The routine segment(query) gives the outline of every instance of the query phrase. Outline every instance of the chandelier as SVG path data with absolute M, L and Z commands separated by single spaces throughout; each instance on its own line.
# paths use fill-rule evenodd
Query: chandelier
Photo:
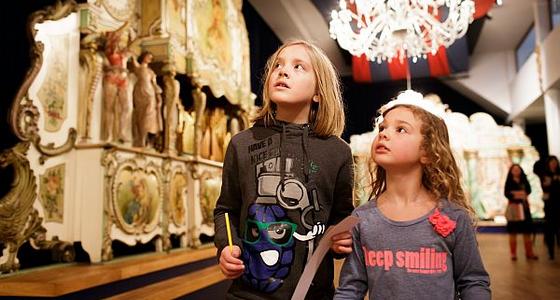
M 391 60 L 396 57 L 400 58 L 411 57 L 414 63 L 419 58 L 426 58 L 428 53 L 435 54 L 441 46 L 447 47 L 466 33 L 468 26 L 472 21 L 475 9 L 474 0 L 339 0 L 340 11 L 335 10 L 331 11 L 330 32 L 331 37 L 337 40 L 340 46 L 355 56 L 365 55 L 368 60 L 380 63 L 385 60 Z

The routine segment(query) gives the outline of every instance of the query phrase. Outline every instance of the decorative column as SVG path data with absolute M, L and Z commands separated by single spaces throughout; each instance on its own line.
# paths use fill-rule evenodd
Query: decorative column
M 163 114 L 164 118 L 164 151 L 171 154 L 176 155 L 177 151 L 176 143 L 177 139 L 177 128 L 179 120 L 179 108 L 181 101 L 179 97 L 180 89 L 180 85 L 179 81 L 175 79 L 176 73 L 175 67 L 171 64 L 166 64 L 162 69 L 164 74 L 163 78 L 164 98 Z
M 192 94 L 194 102 L 195 119 L 194 130 L 194 156 L 198 158 L 201 157 L 202 139 L 204 132 L 204 127 L 205 127 L 203 123 L 204 119 L 204 113 L 206 109 L 206 94 L 204 93 L 199 85 L 195 85 L 194 89 L 192 90 Z
M 550 155 L 560 156 L 560 94 L 560 90 L 556 89 L 550 89 L 545 92 L 544 96 L 545 116 L 547 130 L 548 150 Z

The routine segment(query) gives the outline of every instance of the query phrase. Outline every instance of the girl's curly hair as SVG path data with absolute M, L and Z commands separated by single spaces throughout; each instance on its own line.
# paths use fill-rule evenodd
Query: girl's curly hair
M 426 189 L 432 193 L 437 199 L 446 198 L 451 202 L 455 203 L 466 210 L 474 221 L 474 210 L 467 199 L 461 185 L 461 173 L 458 167 L 450 146 L 447 126 L 443 120 L 421 108 L 413 105 L 397 105 L 383 112 L 383 116 L 396 107 L 407 107 L 422 124 L 421 130 L 422 138 L 421 149 L 424 150 L 428 162 L 422 165 L 422 183 Z M 370 167 L 376 165 L 370 171 L 373 179 L 372 190 L 373 195 L 378 195 L 386 190 L 386 172 L 382 167 L 370 162 Z

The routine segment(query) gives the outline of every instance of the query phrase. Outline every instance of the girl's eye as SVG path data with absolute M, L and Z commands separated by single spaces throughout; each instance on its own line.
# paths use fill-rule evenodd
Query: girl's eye
M 379 130 L 380 132 L 384 130 L 386 128 L 382 125 L 379 125 Z
M 276 68 L 280 67 L 280 65 L 281 64 L 277 63 L 274 65 L 274 69 L 278 69 Z
M 403 127 L 398 127 L 397 130 L 398 133 L 405 133 L 408 131 Z
M 293 67 L 297 70 L 303 70 L 304 69 L 302 65 L 301 64 L 297 64 Z

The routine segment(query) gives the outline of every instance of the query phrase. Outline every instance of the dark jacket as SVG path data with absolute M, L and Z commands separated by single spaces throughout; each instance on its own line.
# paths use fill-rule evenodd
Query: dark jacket
M 224 163 L 222 189 L 214 211 L 215 231 L 215 244 L 218 249 L 218 256 L 228 244 L 224 213 L 228 212 L 232 228 L 233 243 L 242 248 L 242 258 L 245 264 L 245 273 L 234 281 L 228 292 L 228 299 L 290 299 L 306 263 L 319 241 L 326 227 L 337 223 L 352 212 L 353 162 L 351 151 L 347 143 L 335 136 L 324 138 L 316 136 L 308 125 L 299 125 L 276 121 L 274 125 L 268 126 L 258 121 L 253 127 L 234 136 L 228 147 Z M 333 281 L 333 256 L 328 254 L 317 272 L 306 298 L 311 299 L 331 299 L 334 292 Z

